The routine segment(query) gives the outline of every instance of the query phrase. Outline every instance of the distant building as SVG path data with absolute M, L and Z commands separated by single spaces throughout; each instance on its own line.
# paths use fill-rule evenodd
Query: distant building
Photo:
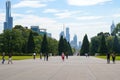
M 36 32 L 41 35 L 47 34 L 48 37 L 52 37 L 52 34 L 51 33 L 47 33 L 46 30 L 47 29 L 41 28 L 39 30 L 39 26 L 31 26 L 31 30 L 35 31 Z
M 62 37 L 61 36 L 65 37 L 64 31 L 61 31 L 60 35 L 58 36 Z
M 69 28 L 67 26 L 66 31 L 66 39 L 69 43 L 70 41 L 70 37 Z
M 11 17 L 11 2 L 8 0 L 6 2 L 6 21 L 4 23 L 4 30 L 8 30 L 7 29 L 11 30 L 13 26 L 13 17 Z
M 77 35 L 74 35 L 73 40 L 71 42 L 71 46 L 76 49 L 78 49 L 77 40 Z
M 112 33 L 115 28 L 115 25 L 113 20 L 111 27 L 110 26 L 111 30 L 110 33 Z
M 82 44 L 80 40 L 79 42 L 79 47 L 78 48 L 80 49 Z
M 31 30 L 36 31 L 34 32 L 40 33 L 40 31 L 39 26 L 31 26 Z

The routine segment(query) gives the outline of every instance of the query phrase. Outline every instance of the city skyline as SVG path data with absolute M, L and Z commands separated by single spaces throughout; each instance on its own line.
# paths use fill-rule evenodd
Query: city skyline
M 118 0 L 97 0 L 99 1 L 93 0 L 89 0 L 91 1 L 85 0 L 87 1 L 83 0 L 10 0 L 11 2 L 11 14 L 13 17 L 14 21 L 13 25 L 20 25 L 27 26 L 29 27 L 35 25 L 33 26 L 39 25 L 41 29 L 42 28 L 46 28 L 48 32 L 52 33 L 53 37 L 59 40 L 59 34 L 62 30 L 63 32 L 63 25 L 66 27 L 64 28 L 69 27 L 70 29 L 71 40 L 75 34 L 78 36 L 78 41 L 82 41 L 83 38 L 85 34 L 87 34 L 89 39 L 94 36 L 98 34 L 96 33 L 103 32 L 110 32 L 110 27 L 112 23 L 113 19 L 115 24 L 115 25 L 120 22 L 120 10 L 119 5 L 120 1 Z M 0 7 L 0 14 L 1 18 L 0 19 L 0 33 L 2 33 L 3 29 L 3 23 L 5 20 L 5 4 L 7 0 L 1 0 Z

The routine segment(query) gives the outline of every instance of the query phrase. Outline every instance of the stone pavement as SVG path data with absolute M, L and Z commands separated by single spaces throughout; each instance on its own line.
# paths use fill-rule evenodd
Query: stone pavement
M 69 59 L 64 61 L 64 62 L 62 61 L 60 56 L 56 56 L 58 57 L 51 57 L 50 56 L 49 61 L 46 61 L 38 59 L 34 60 L 29 60 L 13 61 L 13 64 L 7 64 L 7 61 L 3 66 L 0 62 L 0 80 L 120 80 L 120 63 L 119 61 L 114 64 L 111 61 L 111 64 L 106 64 L 106 60 L 100 59 L 93 57 L 85 58 L 87 57 L 73 56 L 69 57 Z

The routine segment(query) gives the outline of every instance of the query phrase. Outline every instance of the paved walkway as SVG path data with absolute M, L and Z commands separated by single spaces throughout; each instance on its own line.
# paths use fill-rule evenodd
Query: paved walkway
M 0 62 L 0 80 L 120 80 L 120 62 L 116 62 L 116 64 L 112 64 L 112 61 L 111 64 L 106 64 L 106 60 L 104 60 L 92 57 L 86 58 L 87 57 L 73 56 L 71 57 L 69 57 L 69 59 L 64 61 L 64 63 L 61 59 L 61 57 L 50 57 L 48 62 L 41 60 L 38 59 L 34 60 L 28 60 L 14 61 L 13 60 L 14 64 L 9 64 L 5 63 L 3 66 Z

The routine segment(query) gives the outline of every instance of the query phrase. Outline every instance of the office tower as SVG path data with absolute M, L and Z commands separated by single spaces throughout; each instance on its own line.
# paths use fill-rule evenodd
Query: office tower
M 64 31 L 61 31 L 60 36 L 61 37 L 62 35 L 64 39 L 64 36 L 65 38 Z
M 71 42 L 71 46 L 76 49 L 78 48 L 77 41 L 77 35 L 74 35 L 73 40 Z
M 11 16 L 11 2 L 8 0 L 6 2 L 6 21 L 4 23 L 4 30 L 8 30 L 7 29 L 11 30 L 13 26 L 13 18 Z
M 112 33 L 115 28 L 115 25 L 113 20 L 111 27 L 111 32 L 109 33 Z
M 40 33 L 40 31 L 39 26 L 31 26 L 31 30 L 36 31 L 34 32 Z
M 70 38 L 69 29 L 67 26 L 66 31 L 66 39 L 69 43 L 70 42 Z
M 73 41 L 74 39 L 75 48 L 77 48 L 77 35 L 74 35 Z

